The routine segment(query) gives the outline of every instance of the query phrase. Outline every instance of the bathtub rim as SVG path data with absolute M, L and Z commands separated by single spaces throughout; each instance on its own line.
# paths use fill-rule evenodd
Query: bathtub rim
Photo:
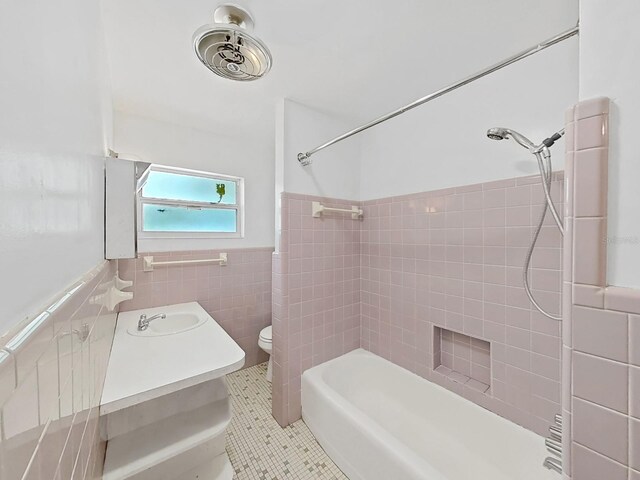
M 319 399 L 321 409 L 340 414 L 361 432 L 366 431 L 372 433 L 366 438 L 374 438 L 387 449 L 391 442 L 399 447 L 388 450 L 393 457 L 392 463 L 398 459 L 409 460 L 413 471 L 418 471 L 418 478 L 426 471 L 418 466 L 428 465 L 427 470 L 434 472 L 428 480 L 448 480 L 444 473 L 437 469 L 393 433 L 378 423 L 375 418 L 361 410 L 324 377 L 324 373 L 352 357 L 362 357 L 388 365 L 407 378 L 426 383 L 432 388 L 473 410 L 477 414 L 490 417 L 506 426 L 516 434 L 526 436 L 538 446 L 536 456 L 540 461 L 534 473 L 541 479 L 555 480 L 554 472 L 544 469 L 542 462 L 547 453 L 544 447 L 544 437 L 449 389 L 430 379 L 421 376 L 383 357 L 362 348 L 358 348 L 306 370 L 302 376 L 302 391 L 313 389 L 309 393 Z M 346 458 L 336 450 L 341 447 L 339 441 L 335 444 L 324 435 L 331 436 L 332 432 L 321 425 L 319 429 L 314 419 L 310 417 L 303 400 L 302 405 L 303 418 L 324 449 L 340 468 L 353 480 L 362 480 L 363 478 Z M 322 412 L 318 416 L 322 422 Z M 384 442 L 380 442 L 379 438 L 384 438 Z

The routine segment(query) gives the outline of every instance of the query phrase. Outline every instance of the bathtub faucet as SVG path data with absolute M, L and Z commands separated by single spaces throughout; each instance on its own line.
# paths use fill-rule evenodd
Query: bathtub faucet
M 561 474 L 562 474 L 562 463 L 560 459 L 552 457 L 547 457 L 544 461 L 543 466 L 547 468 L 548 469 L 553 470 Z
M 545 441 L 545 445 L 549 451 L 553 456 L 545 458 L 543 465 L 546 468 L 562 474 L 562 414 L 556 414 L 553 425 L 549 427 L 550 436 Z
M 152 321 L 159 318 L 161 319 L 165 319 L 166 318 L 166 314 L 162 313 L 154 315 L 151 317 L 147 318 L 146 314 L 141 314 L 138 323 L 138 331 L 143 331 L 147 329 L 151 321 Z

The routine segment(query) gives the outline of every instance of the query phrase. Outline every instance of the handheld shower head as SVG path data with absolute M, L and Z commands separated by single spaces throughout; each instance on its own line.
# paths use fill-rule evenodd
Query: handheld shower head
M 499 127 L 490 128 L 487 132 L 487 137 L 493 140 L 503 140 L 509 138 L 511 138 L 523 147 L 529 150 L 535 148 L 535 145 L 527 138 L 523 135 L 515 131 L 505 128 Z
M 494 128 L 490 128 L 487 132 L 487 136 L 489 139 L 496 140 L 503 140 L 508 137 L 507 129 L 495 127 Z
M 534 145 L 528 138 L 517 132 L 506 128 L 494 127 L 487 131 L 487 137 L 493 140 L 502 140 L 507 138 L 511 138 L 520 145 L 528 150 L 530 154 L 534 155 L 537 161 L 540 174 L 540 178 L 544 193 L 546 202 L 543 209 L 537 226 L 534 232 L 530 246 L 526 255 L 523 270 L 523 283 L 525 291 L 529 299 L 536 308 L 538 310 L 547 317 L 557 320 L 562 320 L 562 317 L 556 316 L 546 311 L 538 304 L 531 291 L 529 283 L 529 269 L 533 252 L 544 222 L 547 210 L 550 211 L 562 235 L 564 235 L 563 224 L 553 202 L 550 192 L 552 179 L 552 168 L 550 147 L 563 136 L 564 130 L 557 132 L 550 137 L 546 139 L 539 145 Z

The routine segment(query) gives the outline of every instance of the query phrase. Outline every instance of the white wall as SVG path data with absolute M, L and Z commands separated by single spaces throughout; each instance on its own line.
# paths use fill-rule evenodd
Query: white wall
M 313 164 L 302 168 L 297 159 L 297 153 L 307 151 L 352 128 L 352 124 L 335 116 L 324 113 L 289 99 L 284 99 L 278 109 L 276 123 L 281 136 L 276 142 L 281 142 L 281 148 L 276 159 L 282 165 L 283 187 L 285 192 L 324 196 L 343 199 L 358 199 L 360 195 L 360 141 L 357 137 L 349 141 L 342 142 L 312 157 Z
M 245 237 L 240 239 L 140 239 L 138 248 L 139 252 L 158 251 L 171 251 L 199 249 L 262 247 L 274 245 L 274 188 L 274 157 L 272 145 L 266 145 L 249 138 L 221 136 L 211 132 L 173 124 L 116 111 L 114 149 L 124 157 L 133 157 L 147 162 L 243 177 L 245 181 Z
M 0 175 L 0 287 L 2 291 L 0 306 L 0 335 L 26 317 L 39 313 L 46 302 L 103 259 L 103 160 L 111 130 L 111 109 L 103 43 L 99 3 L 76 0 L 61 2 L 42 2 L 34 0 L 22 0 L 2 9 L 0 16 Z
M 497 142 L 486 138 L 486 129 L 496 126 L 508 127 L 518 131 L 537 143 L 563 127 L 565 110 L 578 100 L 578 41 L 575 37 L 528 58 L 364 132 L 360 137 L 362 148 L 361 196 L 364 200 L 482 182 L 537 173 L 537 168 L 534 158 L 514 142 Z M 562 170 L 564 162 L 564 148 L 562 140 L 553 149 L 554 170 Z
M 494 126 L 508 127 L 519 131 L 537 143 L 563 127 L 565 110 L 578 100 L 578 39 L 574 37 L 462 88 L 317 153 L 310 167 L 301 167 L 296 160 L 296 153 L 310 149 L 358 125 L 320 112 L 287 99 L 279 106 L 276 121 L 276 161 L 282 164 L 281 180 L 283 191 L 351 199 L 366 200 L 533 174 L 538 172 L 534 158 L 515 143 L 490 141 L 486 136 L 487 129 Z M 564 140 L 560 140 L 553 149 L 554 170 L 562 170 L 564 165 Z
M 610 128 L 608 240 L 608 283 L 612 285 L 640 288 L 640 154 L 637 139 L 640 128 L 640 80 L 640 29 L 638 23 L 640 19 L 640 3 L 636 0 L 618 0 L 614 2 L 604 2 L 600 0 L 582 0 L 580 4 L 581 29 L 580 40 L 580 100 L 603 96 L 611 97 Z
M 351 128 L 349 123 L 335 116 L 317 110 L 292 100 L 286 98 L 280 100 L 276 106 L 275 113 L 275 242 L 277 251 L 279 245 L 281 218 L 280 194 L 285 192 L 356 200 L 360 199 L 360 140 L 356 138 L 346 142 L 342 142 L 319 154 L 319 162 L 314 162 L 318 157 L 313 156 L 311 165 L 303 167 L 296 158 L 299 153 L 308 151 L 329 139 Z

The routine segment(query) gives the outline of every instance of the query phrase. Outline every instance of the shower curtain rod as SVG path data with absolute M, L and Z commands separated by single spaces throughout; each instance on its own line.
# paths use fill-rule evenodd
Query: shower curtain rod
M 531 48 L 522 51 L 502 61 L 480 71 L 457 82 L 416 100 L 411 103 L 378 118 L 372 121 L 336 137 L 317 147 L 304 153 L 298 153 L 297 158 L 301 165 L 306 166 L 311 164 L 311 156 L 320 151 L 326 148 L 361 132 L 402 114 L 412 109 L 428 102 L 492 73 L 529 56 L 539 52 L 549 47 L 567 39 L 579 33 L 579 25 L 573 28 L 542 42 Z

